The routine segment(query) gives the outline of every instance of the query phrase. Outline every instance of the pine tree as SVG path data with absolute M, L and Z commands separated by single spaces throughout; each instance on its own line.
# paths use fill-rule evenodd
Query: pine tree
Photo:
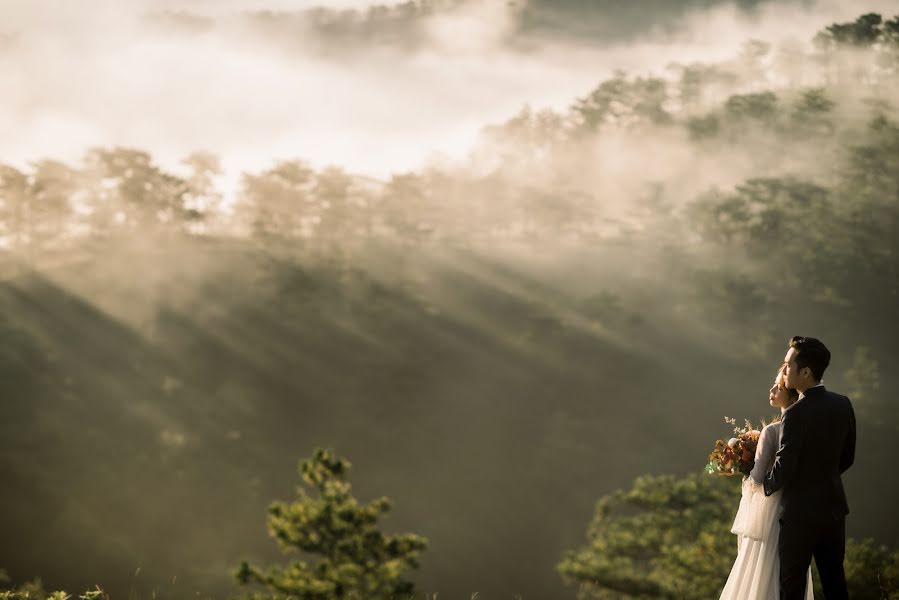
M 386 600 L 415 597 L 414 585 L 402 578 L 405 570 L 418 567 L 417 557 L 427 546 L 427 540 L 415 534 L 385 535 L 376 527 L 379 517 L 390 510 L 392 502 L 384 496 L 362 506 L 350 493 L 350 484 L 346 479 L 351 463 L 334 455 L 333 450 L 316 448 L 312 459 L 300 462 L 300 475 L 304 482 L 318 491 L 317 497 L 312 496 L 301 486 L 297 487 L 298 499 L 291 503 L 276 501 L 269 506 L 267 522 L 269 531 L 285 553 L 300 551 L 321 557 L 313 562 L 302 560 L 291 561 L 286 567 L 274 566 L 265 573 L 243 560 L 234 575 L 240 584 L 262 584 L 270 593 L 252 593 L 245 596 L 246 600 L 290 597 L 297 600 Z
M 731 479 L 695 473 L 684 477 L 647 475 L 636 479 L 630 490 L 616 492 L 598 499 L 594 517 L 587 529 L 587 543 L 579 548 L 566 551 L 556 568 L 566 585 L 577 585 L 577 600 L 668 599 L 699 600 L 718 597 L 737 553 L 736 537 L 729 532 L 739 503 L 740 485 Z M 880 545 L 869 539 L 860 540 L 848 539 L 846 548 L 845 567 L 850 598 L 899 600 L 899 550 Z M 814 597 L 823 597 L 819 578 L 813 568 L 815 583 Z

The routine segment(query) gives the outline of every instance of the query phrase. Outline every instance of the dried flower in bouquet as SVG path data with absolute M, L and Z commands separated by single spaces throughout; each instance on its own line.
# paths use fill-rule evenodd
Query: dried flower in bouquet
M 733 426 L 734 436 L 726 441 L 722 439 L 716 440 L 714 449 L 709 456 L 709 461 L 705 468 L 708 473 L 724 476 L 749 475 L 754 465 L 755 453 L 760 434 L 760 429 L 755 429 L 749 420 L 745 420 L 742 427 L 736 425 L 736 419 L 725 417 L 725 422 Z M 763 419 L 761 427 L 766 426 Z

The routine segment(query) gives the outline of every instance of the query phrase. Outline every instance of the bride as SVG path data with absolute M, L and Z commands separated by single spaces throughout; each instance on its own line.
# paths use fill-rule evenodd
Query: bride
M 721 595 L 720 600 L 740 600 L 775 599 L 779 597 L 779 572 L 778 547 L 780 504 L 780 490 L 767 498 L 764 493 L 763 484 L 765 476 L 772 466 L 780 441 L 781 422 L 779 418 L 761 430 L 755 457 L 755 463 L 750 475 L 743 480 L 742 495 L 736 517 L 731 531 L 738 536 L 738 554 Z M 782 373 L 778 374 L 769 392 L 769 401 L 772 406 L 780 408 L 783 415 L 798 399 L 798 391 L 785 389 Z M 809 570 L 806 588 L 806 600 L 813 600 L 811 571 Z

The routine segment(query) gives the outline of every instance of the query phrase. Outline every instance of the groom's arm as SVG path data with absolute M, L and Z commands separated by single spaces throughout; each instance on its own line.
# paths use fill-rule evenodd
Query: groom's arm
M 798 470 L 801 445 L 802 439 L 800 426 L 799 413 L 794 409 L 785 412 L 783 416 L 780 446 L 775 456 L 774 463 L 764 482 L 765 495 L 769 496 L 773 493 L 783 488 L 786 483 L 794 479 Z
M 856 422 L 854 412 L 850 402 L 849 407 L 849 425 L 847 437 L 844 443 L 841 455 L 839 468 L 841 474 L 847 470 L 854 462 L 856 441 Z

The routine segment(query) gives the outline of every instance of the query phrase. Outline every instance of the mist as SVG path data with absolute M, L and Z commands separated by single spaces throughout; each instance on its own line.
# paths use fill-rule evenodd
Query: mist
M 183 169 L 178 162 L 195 150 L 213 150 L 220 156 L 232 195 L 241 171 L 260 170 L 277 159 L 301 158 L 318 167 L 332 164 L 378 178 L 417 168 L 428 161 L 464 159 L 483 126 L 503 120 L 526 104 L 533 107 L 561 109 L 619 68 L 636 74 L 663 70 L 668 63 L 714 62 L 735 56 L 746 39 L 757 37 L 775 43 L 792 38 L 803 40 L 828 23 L 851 18 L 855 8 L 844 1 L 815 4 L 765 3 L 748 13 L 728 3 L 678 13 L 666 32 L 647 31 L 613 43 L 521 30 L 519 16 L 525 8 L 512 3 L 454 2 L 410 22 L 420 40 L 410 51 L 397 41 L 361 41 L 330 33 L 323 42 L 300 27 L 311 4 L 300 2 L 181 2 L 115 2 L 90 11 L 80 5 L 4 1 L 2 9 L 6 45 L 0 53 L 3 109 L 0 113 L 0 153 L 7 162 L 22 165 L 43 156 L 77 162 L 93 146 L 128 146 L 146 149 L 167 169 Z M 265 10 L 292 17 L 286 31 L 268 30 L 253 18 Z M 209 20 L 198 30 L 178 26 L 178 16 Z M 365 9 L 365 3 L 336 3 L 334 9 Z
M 230 571 L 241 557 L 274 562 L 281 558 L 264 528 L 266 506 L 295 492 L 297 459 L 328 445 L 350 459 L 355 494 L 395 498 L 390 528 L 421 532 L 433 542 L 415 576 L 419 589 L 449 597 L 573 597 L 553 569 L 563 551 L 581 543 L 596 500 L 647 473 L 685 474 L 700 469 L 725 416 L 769 417 L 766 390 L 791 334 L 818 335 L 835 351 L 827 385 L 851 394 L 860 416 L 859 461 L 846 478 L 853 510 L 849 535 L 896 546 L 899 530 L 889 515 L 899 489 L 888 473 L 897 413 L 885 393 L 896 385 L 896 218 L 897 63 L 893 46 L 814 39 L 827 27 L 875 11 L 890 19 L 896 3 L 798 2 L 649 2 L 645 11 L 587 3 L 440 1 L 399 4 L 240 1 L 97 2 L 92 8 L 0 0 L 0 335 L 8 344 L 0 349 L 0 466 L 13 493 L 2 498 L 0 564 L 18 580 L 42 575 L 49 586 L 83 590 L 100 584 L 117 596 L 225 596 L 234 591 Z

